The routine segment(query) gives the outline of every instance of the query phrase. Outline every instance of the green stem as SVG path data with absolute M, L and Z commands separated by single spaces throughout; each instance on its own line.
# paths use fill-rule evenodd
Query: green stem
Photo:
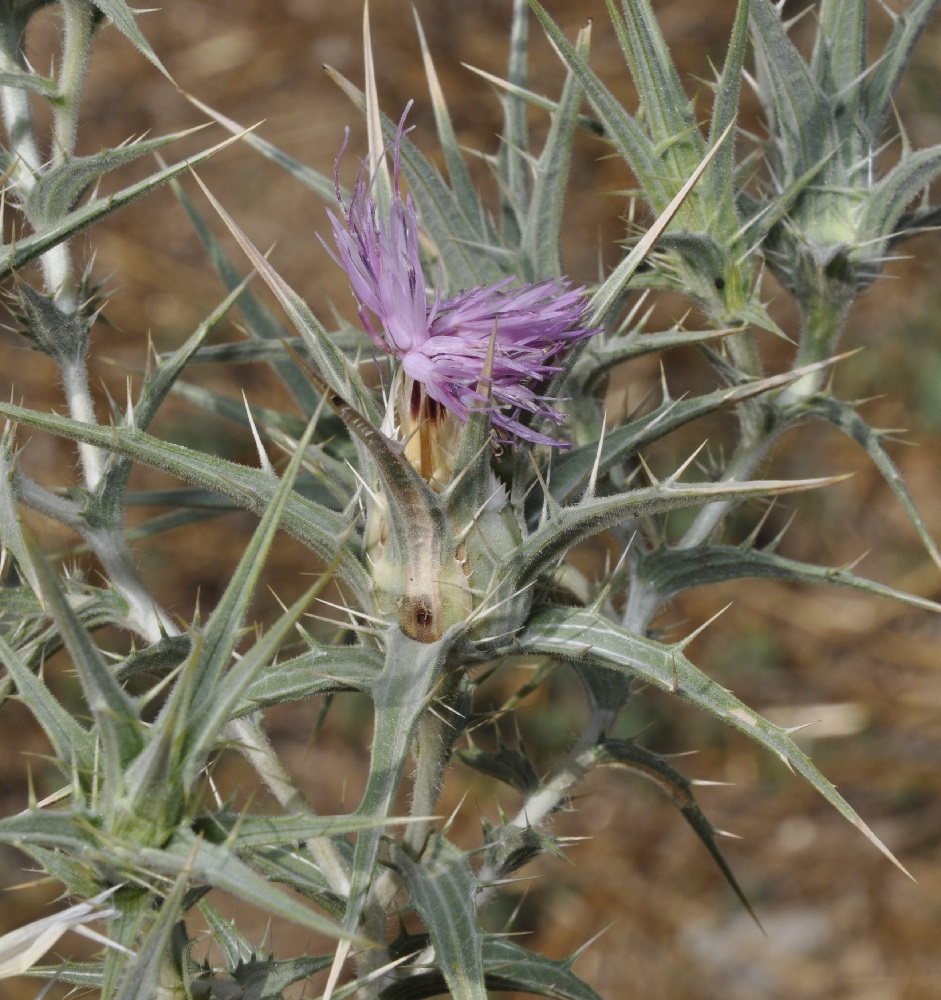
M 828 359 L 836 352 L 852 297 L 846 294 L 840 294 L 840 289 L 833 287 L 820 277 L 821 288 L 816 288 L 806 294 L 800 301 L 803 318 L 801 338 L 794 367 L 800 367 Z M 782 393 L 781 403 L 798 402 L 818 393 L 823 387 L 828 372 L 822 369 L 805 376 Z
M 455 673 L 444 678 L 442 685 L 445 690 L 439 692 L 436 706 L 425 711 L 419 723 L 414 752 L 416 767 L 410 812 L 410 816 L 416 820 L 405 829 L 404 844 L 417 856 L 426 842 L 431 822 L 430 817 L 436 808 L 445 773 L 451 754 L 454 738 L 460 727 L 456 724 L 456 719 L 449 717 L 449 713 L 456 711 L 454 707 L 459 683 L 459 675 Z
M 59 97 L 53 106 L 53 165 L 63 162 L 74 154 L 76 142 L 79 105 L 87 73 L 96 20 L 96 8 L 85 0 L 62 0 L 64 27 L 64 37 L 62 53 L 63 60 L 59 78 Z

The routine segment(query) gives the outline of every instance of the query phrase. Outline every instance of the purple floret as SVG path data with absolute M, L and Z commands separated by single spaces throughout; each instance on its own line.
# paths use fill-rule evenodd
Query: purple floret
M 491 339 L 495 338 L 491 390 L 491 422 L 502 441 L 520 439 L 539 444 L 566 446 L 522 424 L 520 414 L 529 413 L 559 424 L 565 417 L 535 390 L 558 370 L 557 359 L 568 345 L 599 332 L 585 325 L 588 306 L 581 287 L 572 288 L 568 279 L 548 279 L 534 284 L 514 285 L 512 277 L 493 285 L 473 288 L 446 300 L 429 293 L 419 254 L 418 221 L 411 195 L 401 196 L 399 180 L 400 149 L 406 115 L 402 115 L 393 149 L 393 192 L 388 217 L 382 216 L 372 193 L 374 178 L 368 174 L 368 160 L 361 167 L 349 204 L 340 197 L 337 159 L 337 194 L 343 218 L 328 212 L 339 256 L 331 254 L 347 273 L 363 327 L 377 348 L 398 358 L 406 375 L 421 385 L 428 396 L 466 422 L 471 410 L 487 403 L 482 379 Z

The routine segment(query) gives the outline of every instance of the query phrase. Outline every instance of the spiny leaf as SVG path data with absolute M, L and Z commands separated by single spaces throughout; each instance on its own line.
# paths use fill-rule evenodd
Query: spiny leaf
M 233 711 L 233 715 L 240 715 L 286 701 L 305 699 L 321 694 L 344 690 L 368 691 L 382 668 L 382 656 L 372 647 L 343 645 L 345 646 L 316 646 L 298 656 L 272 665 L 250 684 L 244 694 L 241 704 Z
M 105 780 L 102 790 L 106 801 L 123 793 L 123 769 L 143 749 L 144 741 L 136 704 L 117 682 L 85 627 L 72 609 L 61 583 L 44 556 L 35 550 L 34 561 L 44 601 L 62 637 L 80 681 L 87 704 L 95 719 L 97 732 L 100 738 Z
M 761 923 L 718 846 L 715 836 L 716 831 L 699 806 L 692 791 L 693 782 L 670 765 L 667 760 L 630 740 L 607 739 L 597 747 L 598 758 L 601 763 L 609 763 L 622 766 L 654 783 L 668 796 L 706 848 L 742 904 L 760 928 Z
M 597 464 L 597 472 L 604 472 L 617 461 L 624 461 L 644 447 L 698 418 L 793 383 L 808 373 L 833 363 L 829 361 L 758 380 L 745 382 L 731 388 L 722 388 L 689 400 L 667 400 L 651 412 L 623 426 L 607 431 L 600 452 L 596 443 L 576 447 L 559 458 L 552 467 L 551 495 L 559 502 L 570 501 L 577 490 L 582 487 Z M 599 369 L 606 370 L 608 359 L 606 349 L 601 347 Z M 585 355 L 586 367 L 595 359 Z
M 537 0 L 530 0 L 530 4 L 561 59 L 577 77 L 603 124 L 606 136 L 616 145 L 644 186 L 645 195 L 658 212 L 668 204 L 672 194 L 658 176 L 657 157 L 652 143 L 646 135 L 638 121 L 629 114 L 567 39 Z
M 144 180 L 128 186 L 111 195 L 95 198 L 52 223 L 44 226 L 37 232 L 26 236 L 18 234 L 14 242 L 0 250 L 0 281 L 4 281 L 27 264 L 37 259 L 53 247 L 64 242 L 110 213 L 149 193 L 178 175 L 200 164 L 219 151 L 237 140 L 233 137 L 209 149 L 156 172 Z
M 583 92 L 577 78 L 569 71 L 557 108 L 553 113 L 549 132 L 535 170 L 535 179 L 528 209 L 525 214 L 520 243 L 521 254 L 527 269 L 524 277 L 532 282 L 550 276 L 560 276 L 563 272 L 561 237 L 563 202 L 568 179 L 573 137 Z M 576 45 L 577 52 L 587 60 L 590 42 L 590 32 L 586 27 L 579 35 Z
M 910 493 L 902 475 L 883 447 L 881 441 L 883 436 L 867 424 L 851 404 L 826 396 L 818 396 L 802 404 L 808 414 L 820 417 L 837 427 L 864 449 L 903 508 L 924 547 L 936 566 L 941 567 L 941 553 Z
M 529 27 L 525 0 L 513 0 L 509 58 L 507 76 L 513 88 L 506 90 L 501 99 L 504 115 L 504 120 L 497 160 L 497 171 L 500 182 L 504 238 L 510 245 L 517 242 L 530 209 L 530 175 L 527 155 L 529 146 L 526 102 L 519 97 L 518 89 L 526 85 L 528 78 L 529 40 Z
M 702 546 L 690 549 L 656 550 L 642 557 L 638 566 L 638 574 L 664 598 L 697 587 L 730 580 L 768 578 L 794 582 L 828 584 L 883 597 L 925 610 L 941 612 L 941 604 L 859 577 L 848 570 L 815 565 L 786 558 L 773 553 L 740 546 Z
M 546 609 L 535 614 L 520 639 L 520 651 L 554 655 L 574 659 L 583 658 L 600 667 L 606 667 L 635 676 L 702 709 L 772 752 L 790 768 L 804 777 L 834 808 L 867 837 L 885 856 L 910 877 L 908 872 L 794 742 L 787 730 L 765 719 L 696 667 L 682 654 L 683 644 L 666 645 L 628 632 L 596 612 L 584 609 Z
M 772 118 L 770 126 L 777 138 L 774 148 L 783 165 L 782 183 L 787 183 L 803 173 L 812 165 L 824 162 L 840 146 L 833 119 L 826 101 L 808 67 L 787 35 L 778 10 L 770 0 L 751 0 L 750 15 L 760 68 L 767 77 L 767 84 L 760 89 Z
M 37 94 L 50 100 L 54 100 L 59 97 L 58 83 L 53 79 L 44 77 L 36 73 L 11 70 L 0 72 L 0 86 L 25 90 Z
M 167 986 L 167 954 L 172 933 L 183 916 L 183 903 L 189 880 L 189 871 L 184 867 L 174 880 L 170 889 L 162 899 L 159 909 L 152 915 L 146 932 L 136 944 L 135 953 L 125 960 L 119 988 L 114 995 L 115 1000 L 138 1000 L 138 998 L 159 996 Z
M 29 193 L 26 203 L 26 211 L 34 227 L 54 223 L 63 218 L 71 211 L 88 186 L 112 170 L 136 160 L 196 131 L 192 129 L 152 139 L 138 141 L 121 147 L 106 149 L 92 155 L 70 158 L 40 174 Z
M 312 422 L 308 427 L 266 510 L 232 574 L 219 602 L 193 648 L 192 690 L 186 727 L 191 739 L 187 748 L 184 785 L 189 785 L 205 762 L 205 755 L 228 718 L 228 712 L 241 698 L 241 693 L 258 670 L 275 658 L 281 640 L 305 609 L 312 595 L 305 594 L 302 605 L 280 619 L 253 648 L 256 654 L 260 648 L 266 655 L 260 658 L 249 650 L 230 671 L 231 685 L 227 682 L 225 696 L 219 696 L 220 682 L 242 633 L 244 619 L 277 531 L 314 426 Z
M 277 482 L 265 472 L 163 441 L 132 428 L 103 428 L 56 415 L 0 403 L 0 414 L 18 422 L 127 456 L 229 498 L 238 503 L 240 507 L 263 514 L 276 490 Z M 330 564 L 337 559 L 337 573 L 352 589 L 362 608 L 367 609 L 371 606 L 372 582 L 359 561 L 357 539 L 349 536 L 350 520 L 337 513 L 295 494 L 287 502 L 282 527 L 317 552 Z
M 20 696 L 49 739 L 59 767 L 69 774 L 73 766 L 77 766 L 80 772 L 91 774 L 94 762 L 94 742 L 91 735 L 53 697 L 41 675 L 34 674 L 11 647 L 0 636 L 0 660 L 15 683 Z
M 506 568 L 506 583 L 515 590 L 527 584 L 577 542 L 630 519 L 730 499 L 743 499 L 751 496 L 776 495 L 816 488 L 831 484 L 838 480 L 824 479 L 755 481 L 738 483 L 732 481 L 691 484 L 663 484 L 605 497 L 587 498 L 580 503 L 562 508 L 550 517 L 524 541 Z
M 657 23 L 649 0 L 634 0 L 623 4 L 624 16 L 619 15 L 613 0 L 606 0 L 609 12 L 640 97 L 646 125 L 658 154 L 660 175 L 676 190 L 705 154 L 705 142 L 699 130 L 690 104 Z M 641 183 L 646 186 L 646 178 L 640 177 Z
M 477 881 L 466 854 L 444 838 L 436 838 L 425 851 L 420 862 L 412 858 L 404 847 L 399 847 L 393 852 L 392 862 L 401 875 L 410 893 L 412 905 L 416 908 L 429 932 L 435 951 L 435 962 L 445 978 L 451 996 L 457 1000 L 486 1000 L 482 947 L 482 935 L 476 916 L 474 901 L 477 889 Z
M 131 43 L 131 44 L 149 60 L 170 80 L 169 74 L 137 26 L 132 9 L 122 0 L 90 0 Z
M 912 52 L 919 38 L 940 4 L 941 0 L 912 0 L 907 8 L 895 15 L 893 30 L 881 57 L 874 66 L 871 76 L 862 83 L 864 98 L 862 102 L 871 141 L 877 145 L 889 113 L 892 99 L 901 77 L 910 62 Z

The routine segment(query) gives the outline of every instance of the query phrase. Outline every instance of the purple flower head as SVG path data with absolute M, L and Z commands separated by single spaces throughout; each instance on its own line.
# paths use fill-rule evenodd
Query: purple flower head
M 538 385 L 560 370 L 556 360 L 569 344 L 599 332 L 585 325 L 588 306 L 581 287 L 573 289 L 568 279 L 548 279 L 534 284 L 514 285 L 511 277 L 491 286 L 480 286 L 443 300 L 438 291 L 430 295 L 419 252 L 419 226 L 412 198 L 399 192 L 400 149 L 408 107 L 399 124 L 393 151 L 393 189 L 388 216 L 381 212 L 372 193 L 375 177 L 368 174 L 368 160 L 361 169 L 348 205 L 343 201 L 338 183 L 339 157 L 335 174 L 342 219 L 328 212 L 339 256 L 330 253 L 347 272 L 363 326 L 377 348 L 398 358 L 412 385 L 408 387 L 415 424 L 420 412 L 432 418 L 441 406 L 464 422 L 472 410 L 488 404 L 483 374 L 492 338 L 495 345 L 489 404 L 492 425 L 504 443 L 520 439 L 539 444 L 567 446 L 524 425 L 521 415 L 529 413 L 559 425 L 565 416 L 535 391 Z

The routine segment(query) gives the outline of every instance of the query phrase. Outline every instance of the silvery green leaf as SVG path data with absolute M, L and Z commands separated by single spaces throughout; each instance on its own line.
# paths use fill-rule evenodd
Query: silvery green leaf
M 295 815 L 257 816 L 231 812 L 219 812 L 199 817 L 192 824 L 195 831 L 215 843 L 226 842 L 241 854 L 255 850 L 284 845 L 293 845 L 318 837 L 341 837 L 382 826 L 394 825 L 406 821 L 392 816 L 369 816 L 353 814 L 335 816 Z
M 119 891 L 119 898 L 115 900 L 119 914 L 111 920 L 108 926 L 108 933 L 111 938 L 133 955 L 132 950 L 144 934 L 152 919 L 154 899 L 153 894 L 145 889 L 132 888 L 126 891 Z M 119 951 L 109 952 L 105 955 L 102 974 L 102 987 L 101 996 L 110 998 L 114 996 L 127 963 L 128 953 Z M 176 877 L 180 871 L 176 871 L 172 877 Z
M 507 76 L 512 88 L 506 90 L 501 99 L 504 115 L 500 146 L 497 156 L 497 172 L 500 182 L 504 238 L 510 245 L 518 242 L 530 209 L 530 166 L 528 160 L 529 140 L 526 102 L 519 96 L 519 88 L 525 87 L 528 80 L 529 46 L 529 32 L 528 15 L 525 0 L 513 0 Z
M 178 175 L 194 168 L 236 140 L 229 139 L 205 151 L 161 169 L 143 180 L 128 186 L 113 194 L 94 198 L 52 223 L 42 226 L 37 232 L 24 236 L 19 236 L 15 242 L 0 249 L 0 281 L 4 281 L 55 246 L 67 240 L 107 215 L 149 193 Z
M 367 691 L 375 681 L 382 667 L 382 656 L 373 647 L 345 645 L 341 646 L 317 646 L 295 657 L 273 664 L 253 681 L 246 690 L 242 701 L 232 714 L 241 715 L 254 710 L 283 702 L 310 698 L 316 695 L 345 690 Z
M 266 630 L 262 636 L 232 664 L 233 654 L 242 636 L 245 618 L 289 498 L 314 426 L 311 422 L 281 479 L 251 539 L 245 548 L 214 611 L 193 644 L 192 670 L 183 682 L 189 690 L 186 724 L 186 739 L 181 768 L 184 786 L 189 788 L 205 764 L 207 756 L 246 688 L 260 671 L 275 659 L 286 636 L 306 609 L 319 585 L 315 584 Z
M 27 976 L 48 980 L 60 983 L 84 988 L 88 990 L 101 990 L 104 980 L 103 967 L 101 962 L 94 963 L 66 962 L 58 965 L 33 966 L 23 974 Z
M 0 660 L 15 684 L 20 697 L 44 731 L 51 745 L 59 767 L 65 769 L 67 776 L 72 766 L 77 766 L 80 771 L 90 774 L 94 763 L 95 738 L 52 696 L 41 674 L 36 674 L 23 662 L 15 651 L 0 636 Z
M 97 833 L 85 815 L 67 810 L 38 809 L 33 808 L 12 816 L 0 818 L 0 843 L 12 845 L 38 845 L 76 855 L 94 856 L 99 844 Z
M 45 659 L 63 647 L 62 638 L 54 623 L 50 621 L 47 609 L 30 588 L 6 586 L 0 589 L 0 621 L 10 626 L 5 639 L 34 672 Z M 65 580 L 68 600 L 82 625 L 90 631 L 107 624 L 120 626 L 127 621 L 128 603 L 111 588 L 94 588 L 73 580 Z
M 784 387 L 795 382 L 807 374 L 832 364 L 831 360 L 762 379 L 744 382 L 729 388 L 722 388 L 688 400 L 667 400 L 651 412 L 624 425 L 607 431 L 600 448 L 594 443 L 573 448 L 554 461 L 550 490 L 554 499 L 561 503 L 571 501 L 577 490 L 586 484 L 594 468 L 601 474 L 618 461 L 626 460 L 643 448 L 689 422 L 721 409 Z M 584 367 L 592 370 L 592 376 L 580 375 L 584 381 L 595 381 L 595 372 L 607 371 L 613 358 L 619 356 L 620 338 L 612 338 L 583 355 Z
M 558 105 L 552 115 L 550 128 L 541 154 L 536 164 L 528 211 L 524 214 L 520 246 L 521 257 L 526 269 L 522 277 L 530 281 L 538 281 L 550 276 L 560 276 L 564 270 L 562 258 L 561 237 L 563 206 L 571 158 L 573 138 L 583 93 L 577 78 L 569 70 Z M 584 28 L 576 43 L 576 51 L 587 61 L 590 42 L 590 31 Z M 525 11 L 525 5 L 521 2 L 517 5 Z
M 716 86 L 708 139 L 708 146 L 713 147 L 738 116 L 745 54 L 748 48 L 748 21 L 750 0 L 738 0 L 736 15 L 724 64 Z M 716 205 L 725 206 L 724 212 L 730 220 L 737 218 L 735 199 L 737 186 L 735 174 L 735 147 L 734 135 L 723 144 L 714 162 L 712 174 L 712 195 Z
M 928 554 L 937 566 L 941 569 L 941 553 L 909 491 L 902 475 L 883 447 L 882 439 L 887 435 L 869 426 L 856 411 L 853 405 L 829 396 L 817 396 L 802 404 L 806 413 L 823 419 L 834 425 L 863 448 L 899 502 Z
M 908 207 L 941 172 L 941 145 L 910 152 L 887 174 L 875 185 L 864 204 L 858 231 L 868 233 L 875 239 L 891 237 L 897 235 L 899 239 L 916 234 L 916 229 L 899 232 L 898 224 Z
M 37 229 L 65 218 L 91 184 L 118 167 L 131 163 L 143 156 L 157 151 L 180 138 L 189 135 L 193 129 L 152 139 L 142 140 L 120 147 L 108 149 L 86 156 L 73 156 L 39 174 L 26 200 L 26 211 L 33 225 Z
M 264 958 L 256 956 L 232 969 L 229 973 L 241 992 L 236 996 L 251 1000 L 282 1000 L 288 987 L 312 976 L 331 965 L 333 955 L 325 956 L 308 956 L 284 959 Z
M 441 85 L 436 72 L 417 10 L 413 10 L 416 23 L 423 62 L 437 128 L 439 144 L 447 167 L 448 175 L 455 199 L 469 219 L 479 219 L 482 232 L 487 234 L 488 239 L 495 241 L 498 236 L 489 219 L 463 158 Z
M 242 428 L 258 433 L 262 440 L 271 440 L 288 452 L 296 448 L 296 441 L 303 432 L 305 423 L 296 415 L 234 399 L 224 393 L 186 382 L 178 382 L 174 387 L 175 394 L 204 410 L 221 416 Z M 313 469 L 315 477 L 308 475 L 298 476 L 296 491 L 323 505 L 334 509 L 345 508 L 357 491 L 360 484 L 350 468 L 351 448 L 344 454 L 337 446 L 332 447 L 339 455 L 328 452 L 326 446 L 310 445 L 305 458 L 305 464 Z M 340 422 L 329 409 L 318 418 L 317 428 L 319 438 L 339 437 L 344 444 L 347 440 Z M 310 379 L 305 378 L 307 385 L 311 386 Z M 315 407 L 309 412 L 317 412 Z
M 200 881 L 224 890 L 275 915 L 299 925 L 334 938 L 353 940 L 354 936 L 347 933 L 333 921 L 316 912 L 256 873 L 238 858 L 231 847 L 201 839 L 187 829 L 180 828 L 165 848 L 143 848 L 129 844 L 119 849 L 119 856 L 124 863 L 173 878 L 183 869 L 188 870 L 191 880 Z
M 20 89 L 35 93 L 50 100 L 54 100 L 59 97 L 58 83 L 53 79 L 44 77 L 37 73 L 13 70 L 0 72 L 0 87 Z
M 0 545 L 16 559 L 18 573 L 27 582 L 34 595 L 39 595 L 39 584 L 36 570 L 32 563 L 32 559 L 29 548 L 24 537 L 20 517 L 19 503 L 14 493 L 15 472 L 17 458 L 13 424 L 7 423 L 0 435 Z M 4 610 L 0 604 L 0 614 Z
M 237 714 L 237 709 L 252 681 L 275 662 L 282 645 L 315 595 L 322 590 L 325 582 L 318 581 L 310 588 L 226 671 L 222 682 L 220 670 L 207 669 L 203 677 L 197 676 L 195 683 L 205 688 L 195 691 L 188 724 L 194 737 L 186 743 L 184 774 L 193 780 L 204 765 L 223 728 Z M 247 608 L 247 601 L 242 608 L 236 608 L 234 598 L 229 608 L 222 608 L 223 616 L 219 631 L 222 635 L 222 644 L 214 658 L 218 666 L 224 665 L 222 654 L 228 646 L 230 657 L 240 636 L 240 617 Z M 257 573 L 252 573 L 250 586 L 246 580 L 246 596 L 250 597 L 257 579 Z M 206 639 L 213 639 L 213 623 L 211 619 L 204 634 Z M 259 556 L 259 570 L 263 560 Z M 229 587 L 223 600 L 228 597 Z
M 832 585 L 883 597 L 925 610 L 941 612 L 941 604 L 862 578 L 846 569 L 821 566 L 789 559 L 774 553 L 741 546 L 701 546 L 689 549 L 659 549 L 644 555 L 639 559 L 638 574 L 644 581 L 665 599 L 690 589 L 735 579 L 754 579 L 765 578 L 804 583 Z
M 843 161 L 849 165 L 870 154 L 870 147 L 877 143 L 878 137 L 866 134 L 860 127 L 860 100 L 864 93 L 863 81 L 868 54 L 868 0 L 822 0 L 817 13 L 817 31 L 810 63 L 811 71 L 824 93 L 831 99 L 837 126 L 842 140 L 841 154 Z
M 312 860 L 310 853 L 302 846 L 289 847 L 260 847 L 245 852 L 245 859 L 252 869 L 272 882 L 290 887 L 322 909 L 337 921 L 342 919 L 344 911 L 344 900 L 334 894 L 330 888 L 324 875 Z M 340 839 L 332 842 L 340 854 L 348 844 L 346 840 Z M 345 862 L 351 860 L 352 849 L 343 854 Z
M 673 194 L 698 165 L 706 151 L 705 141 L 699 130 L 693 108 L 683 88 L 664 39 L 654 16 L 650 0 L 631 0 L 623 3 L 623 17 L 618 13 L 613 0 L 606 0 L 609 12 L 639 95 L 646 125 L 656 153 L 659 172 Z
M 599 995 L 570 970 L 576 956 L 559 960 L 553 960 L 528 950 L 506 937 L 487 935 L 483 941 L 483 961 L 488 988 L 495 990 L 512 990 L 547 997 L 551 1000 L 601 1000 Z
M 716 841 L 716 829 L 709 821 L 698 804 L 693 793 L 693 781 L 673 768 L 665 758 L 639 745 L 632 740 L 606 739 L 597 747 L 598 763 L 618 765 L 652 782 L 668 796 L 708 851 L 741 903 L 759 926 L 760 922 L 746 896 L 721 852 Z
M 875 63 L 871 73 L 861 84 L 864 96 L 861 103 L 865 111 L 865 120 L 873 143 L 878 142 L 890 111 L 892 99 L 902 75 L 908 66 L 914 47 L 929 21 L 939 7 L 940 0 L 912 0 L 905 9 L 895 14 L 892 33 L 881 56 Z
M 563 61 L 579 80 L 585 93 L 601 120 L 606 136 L 621 152 L 642 184 L 646 196 L 656 211 L 662 210 L 669 202 L 674 192 L 660 179 L 656 151 L 637 120 L 628 113 L 568 40 L 537 0 L 529 1 L 549 38 Z
M 825 161 L 839 146 L 839 139 L 828 103 L 800 54 L 787 35 L 778 10 L 770 0 L 751 0 L 750 15 L 755 44 L 761 68 L 768 78 L 767 85 L 761 87 L 761 95 L 771 119 L 769 126 L 775 138 L 774 151 L 783 168 L 780 179 L 783 185 L 804 173 L 811 166 Z
M 174 636 L 166 636 L 145 648 L 133 651 L 121 661 L 115 670 L 116 677 L 121 680 L 133 674 L 146 671 L 161 674 L 165 674 L 176 668 L 191 652 L 192 639 L 187 635 L 178 635 Z
M 49 849 L 35 844 L 21 844 L 18 848 L 38 863 L 50 878 L 59 882 L 63 887 L 63 894 L 78 898 L 89 899 L 96 895 L 101 889 L 100 883 L 93 868 L 88 865 L 81 854 L 72 854 L 54 848 Z
M 685 202 L 730 135 L 733 127 L 730 123 L 726 132 L 722 134 L 678 190 L 671 189 L 666 193 L 669 199 L 661 211 L 656 221 L 632 247 L 625 257 L 595 291 L 591 299 L 592 312 L 589 321 L 600 323 L 613 315 L 625 299 L 628 289 L 628 284 L 640 265 L 646 258 L 667 227 L 682 208 Z
M 668 645 L 630 633 L 596 612 L 585 609 L 555 608 L 538 611 L 518 639 L 522 653 L 548 654 L 570 659 L 581 659 L 639 678 L 666 692 L 675 694 L 750 738 L 773 753 L 791 769 L 801 775 L 842 815 L 859 830 L 890 860 L 904 872 L 908 872 L 794 742 L 787 730 L 772 723 L 754 711 L 692 664 L 683 653 L 683 643 Z
M 118 683 L 105 660 L 68 600 L 60 580 L 43 555 L 36 551 L 34 561 L 44 602 L 61 635 L 82 688 L 86 702 L 95 720 L 97 734 L 100 741 L 104 777 L 102 791 L 107 802 L 109 796 L 118 796 L 123 786 L 123 769 L 142 749 L 144 741 L 137 705 Z
M 158 68 L 163 74 L 169 78 L 168 73 L 137 26 L 134 16 L 135 12 L 122 0 L 90 0 L 131 43 L 134 47 Z
M 619 364 L 648 354 L 670 350 L 674 348 L 699 344 L 741 331 L 740 327 L 725 329 L 706 328 L 697 330 L 688 330 L 678 325 L 667 330 L 648 332 L 636 329 L 622 336 L 613 336 L 595 341 L 579 360 L 579 369 L 592 369 L 590 375 L 582 376 L 588 385 L 599 384 L 603 377 Z M 580 374 L 576 369 L 575 376 Z
M 237 502 L 240 507 L 263 514 L 276 490 L 277 482 L 265 472 L 163 441 L 132 428 L 123 427 L 107 428 L 90 425 L 59 416 L 0 403 L 0 414 L 23 424 L 44 429 L 72 440 L 83 441 L 163 470 L 194 484 L 216 492 Z M 282 527 L 320 554 L 328 564 L 337 561 L 337 573 L 349 586 L 363 609 L 371 606 L 372 582 L 359 560 L 357 538 L 350 535 L 350 521 L 341 515 L 295 494 L 287 502 Z
M 54 360 L 63 369 L 84 363 L 87 352 L 90 325 L 81 317 L 72 311 L 64 311 L 57 305 L 52 296 L 38 292 L 21 278 L 16 284 L 16 292 L 24 323 L 23 333 L 33 342 L 34 346 Z
M 504 936 L 484 935 L 482 945 L 485 984 L 490 991 L 524 993 L 547 997 L 551 1000 L 602 1000 L 599 995 L 570 970 L 575 957 L 559 960 L 550 959 L 526 949 Z M 421 1000 L 446 993 L 447 987 L 442 972 L 434 971 L 418 972 L 390 984 L 380 992 L 379 1000 Z
M 505 589 L 514 591 L 532 582 L 576 543 L 602 531 L 632 519 L 722 500 L 737 500 L 757 496 L 772 496 L 811 489 L 831 484 L 835 479 L 823 479 L 754 481 L 738 483 L 728 481 L 682 484 L 674 481 L 604 497 L 587 498 L 576 504 L 556 509 L 522 544 L 505 566 Z
M 425 849 L 420 861 L 413 859 L 404 847 L 396 847 L 391 860 L 409 890 L 411 903 L 420 915 L 430 935 L 435 953 L 435 964 L 444 976 L 450 996 L 458 1000 L 487 1000 L 488 993 L 485 985 L 482 946 L 482 932 L 477 921 L 475 902 L 477 881 L 466 854 L 443 837 L 436 837 Z
M 184 867 L 175 878 L 172 885 L 161 901 L 158 909 L 152 909 L 145 933 L 139 941 L 135 942 L 135 954 L 124 959 L 119 977 L 119 986 L 113 995 L 115 1000 L 137 1000 L 144 997 L 157 997 L 166 991 L 182 987 L 182 982 L 173 983 L 169 978 L 177 979 L 179 973 L 173 967 L 168 955 L 171 936 L 183 915 L 183 903 L 189 880 L 189 871 Z
M 232 969 L 243 962 L 249 961 L 255 955 L 255 948 L 238 930 L 234 919 L 227 919 L 206 898 L 199 900 L 198 907 L 205 918 L 214 944 L 218 947 L 227 966 Z

